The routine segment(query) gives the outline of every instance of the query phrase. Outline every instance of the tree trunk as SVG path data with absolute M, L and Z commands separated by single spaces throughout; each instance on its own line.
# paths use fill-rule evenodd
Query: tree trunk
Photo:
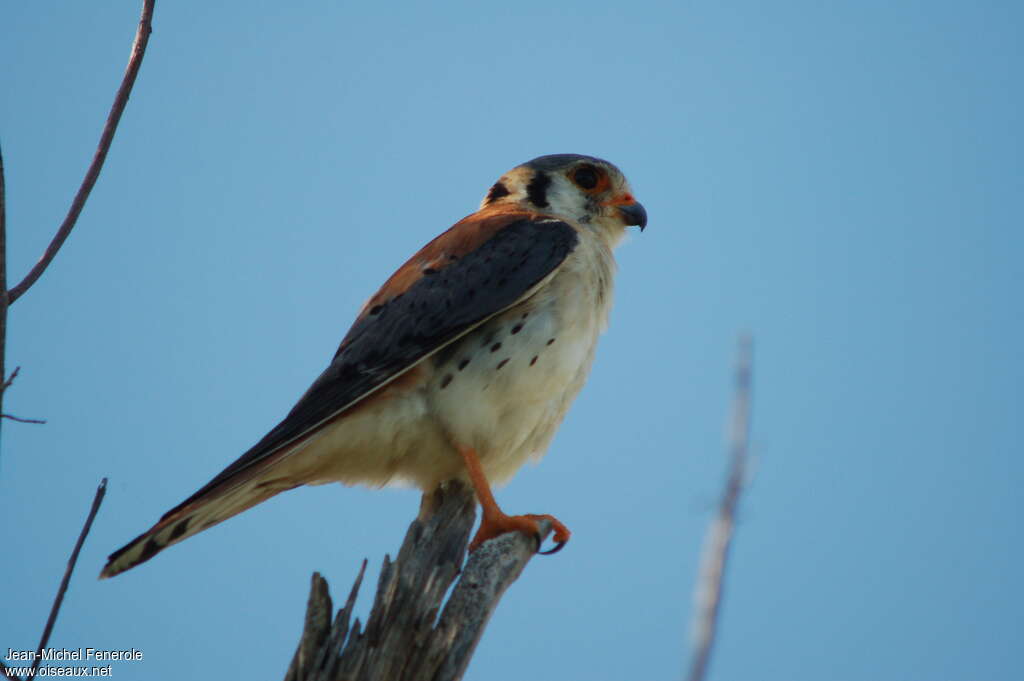
M 535 540 L 520 533 L 508 533 L 486 543 L 471 555 L 460 577 L 459 571 L 475 518 L 475 501 L 472 491 L 462 483 L 452 481 L 423 497 L 419 515 L 411 524 L 395 562 L 385 556 L 375 599 L 364 631 L 357 618 L 350 627 L 353 608 L 366 566 L 365 560 L 348 599 L 331 624 L 332 603 L 326 579 L 314 572 L 304 629 L 285 681 L 454 681 L 462 678 L 481 635 L 505 590 L 515 581 L 537 549 Z M 444 595 L 458 576 L 457 583 L 441 612 Z M 541 521 L 542 538 L 550 534 L 550 523 Z

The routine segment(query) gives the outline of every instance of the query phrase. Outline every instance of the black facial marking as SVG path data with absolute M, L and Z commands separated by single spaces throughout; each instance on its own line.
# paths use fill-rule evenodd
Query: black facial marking
M 527 186 L 527 195 L 529 200 L 537 207 L 543 208 L 548 207 L 547 192 L 551 184 L 551 177 L 545 172 L 538 170 Z
M 491 188 L 486 198 L 488 204 L 510 194 L 508 189 L 501 181 L 497 181 Z
M 490 350 L 492 353 L 497 351 L 497 350 L 501 348 L 501 343 L 499 342 L 491 346 Z
M 442 389 L 446 388 L 450 384 L 453 379 L 453 374 L 448 374 L 444 376 L 441 382 L 440 387 Z
M 499 370 L 508 363 L 509 359 L 507 358 L 503 360 L 497 365 L 496 369 Z

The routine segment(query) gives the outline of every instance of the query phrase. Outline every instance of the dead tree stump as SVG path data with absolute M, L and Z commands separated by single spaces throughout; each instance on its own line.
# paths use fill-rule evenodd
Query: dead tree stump
M 475 516 L 475 501 L 472 491 L 462 483 L 454 481 L 423 497 L 419 514 L 411 524 L 395 561 L 385 556 L 374 602 L 364 630 L 356 618 L 351 625 L 353 608 L 366 566 L 365 561 L 345 604 L 331 621 L 333 607 L 327 582 L 319 573 L 314 573 L 301 640 L 285 677 L 286 681 L 454 681 L 461 679 L 487 624 L 505 590 L 515 581 L 537 549 L 535 540 L 519 533 L 508 533 L 490 541 L 473 553 L 459 575 Z M 540 524 L 543 538 L 551 532 L 550 524 L 546 520 Z M 443 603 L 445 593 L 458 577 L 448 602 Z

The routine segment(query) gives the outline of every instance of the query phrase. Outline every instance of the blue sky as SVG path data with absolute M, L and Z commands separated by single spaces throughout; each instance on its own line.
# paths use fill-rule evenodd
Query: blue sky
M 699 553 L 724 473 L 724 444 L 735 339 L 743 329 L 755 336 L 754 478 L 742 505 L 712 680 L 1010 679 L 1019 676 L 1021 527 L 1022 236 L 1022 8 L 1014 3 L 633 3 L 397 4 L 255 3 L 158 3 L 150 48 L 106 167 L 74 233 L 47 274 L 11 311 L 7 363 L 23 370 L 4 402 L 11 414 L 48 419 L 45 427 L 4 423 L 0 487 L 5 592 L 0 647 L 33 648 L 97 481 L 109 475 L 110 490 L 87 544 L 51 643 L 57 647 L 140 648 L 146 660 L 114 667 L 122 678 L 279 678 L 295 650 L 311 571 L 324 572 L 336 597 L 346 592 L 365 556 L 376 573 L 384 553 L 395 551 L 418 504 L 418 492 L 320 487 L 290 492 L 188 541 L 113 581 L 95 581 L 104 558 L 209 479 L 274 425 L 328 361 L 360 305 L 411 252 L 469 212 L 502 172 L 541 153 L 574 152 L 606 157 L 623 169 L 650 215 L 649 228 L 620 248 L 616 307 L 590 380 L 541 465 L 525 467 L 498 498 L 510 510 L 556 513 L 575 533 L 565 552 L 533 563 L 502 603 L 469 669 L 469 679 L 674 679 L 683 668 Z M 7 176 L 11 279 L 21 278 L 49 240 L 84 172 L 126 61 L 139 6 L 114 0 L 104 3 L 6 2 L 0 11 L 0 131 Z

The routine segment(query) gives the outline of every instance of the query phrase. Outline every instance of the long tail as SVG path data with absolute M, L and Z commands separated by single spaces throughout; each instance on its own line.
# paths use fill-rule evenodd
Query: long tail
M 252 477 L 248 480 L 228 486 L 215 486 L 211 489 L 205 488 L 179 506 L 166 513 L 154 526 L 109 556 L 107 564 L 100 573 L 100 579 L 111 577 L 147 561 L 166 548 L 215 525 L 279 493 L 301 485 L 286 478 L 267 479 L 265 475 Z

